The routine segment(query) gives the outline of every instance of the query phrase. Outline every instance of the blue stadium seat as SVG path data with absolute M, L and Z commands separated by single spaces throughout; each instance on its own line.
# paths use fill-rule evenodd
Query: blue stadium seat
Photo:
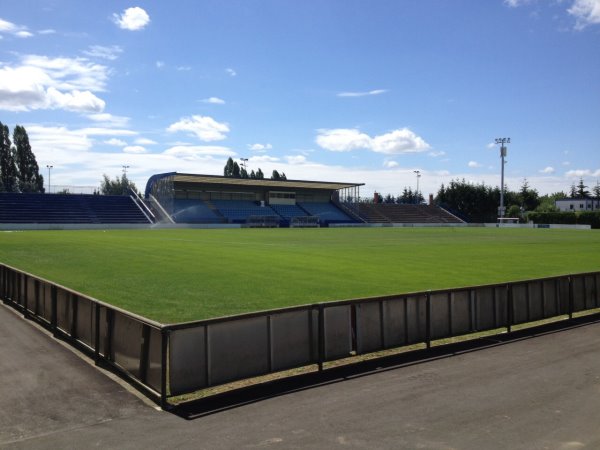
M 304 203 L 299 203 L 299 206 L 315 217 L 317 215 L 322 223 L 354 223 L 356 221 L 347 215 L 332 203 L 328 202 L 306 202 Z
M 224 220 L 216 214 L 204 201 L 197 199 L 175 199 L 173 202 L 173 211 L 171 216 L 176 223 L 220 223 Z

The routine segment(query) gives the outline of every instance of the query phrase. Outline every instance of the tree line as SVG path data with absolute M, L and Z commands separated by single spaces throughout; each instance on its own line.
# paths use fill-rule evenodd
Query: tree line
M 9 127 L 0 122 L 0 192 L 23 193 L 45 193 L 43 176 L 39 172 L 39 168 L 34 154 L 32 151 L 27 133 L 24 127 L 18 125 L 14 128 L 11 143 Z
M 229 157 L 224 168 L 224 176 L 231 178 L 254 179 L 265 179 L 264 174 L 260 168 L 255 172 L 253 169 L 249 174 L 246 169 L 243 165 L 241 166 L 230 157 Z M 270 180 L 283 181 L 288 180 L 284 172 L 279 173 L 277 170 L 273 170 Z
M 471 183 L 463 180 L 453 180 L 446 186 L 442 184 L 435 198 L 436 204 L 445 208 L 464 219 L 471 222 L 494 222 L 498 216 L 498 208 L 500 201 L 500 188 L 488 186 L 483 183 L 477 184 Z M 526 178 L 517 192 L 506 188 L 504 194 L 504 204 L 507 208 L 505 216 L 510 217 L 521 218 L 526 212 L 535 212 L 540 213 L 559 212 L 555 205 L 555 200 L 569 197 L 574 198 L 589 198 L 591 195 L 582 178 L 577 185 L 573 184 L 570 189 L 569 195 L 562 191 L 540 196 L 537 190 L 530 187 Z M 592 189 L 593 196 L 600 199 L 600 183 Z

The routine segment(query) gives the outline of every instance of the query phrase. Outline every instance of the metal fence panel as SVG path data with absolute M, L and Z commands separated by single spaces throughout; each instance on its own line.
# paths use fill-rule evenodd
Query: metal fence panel
M 115 310 L 113 328 L 111 335 L 111 340 L 112 360 L 132 375 L 139 379 L 140 377 L 140 366 L 142 335 L 142 323 L 127 316 Z
M 161 330 L 154 328 L 150 328 L 147 365 L 146 370 L 146 383 L 157 392 L 161 392 L 162 370 L 161 372 L 162 358 L 162 339 Z
M 407 344 L 425 342 L 427 335 L 427 326 L 426 322 L 427 316 L 427 296 L 423 294 L 424 295 L 410 296 L 407 297 L 407 313 L 406 317 L 407 329 Z
M 540 320 L 545 318 L 544 303 L 543 284 L 539 281 L 532 281 L 527 283 L 528 287 L 528 301 L 529 313 L 528 320 L 533 321 Z
M 366 353 L 376 351 L 383 349 L 382 334 L 382 307 L 381 302 L 367 302 L 365 303 L 360 303 L 356 305 L 356 326 L 357 354 Z
M 494 287 L 486 287 L 484 288 L 478 288 L 474 289 L 475 315 L 475 328 L 480 331 L 493 329 L 497 327 L 497 311 Z
M 90 347 L 94 347 L 94 333 L 95 327 L 93 317 L 93 309 L 91 301 L 85 298 L 77 296 L 72 299 L 77 302 L 76 325 L 76 337 L 77 339 Z
M 18 274 L 18 296 L 17 301 L 19 305 L 24 306 L 26 299 L 27 280 L 27 276 L 26 275 L 21 273 L 22 274 Z
M 446 292 L 436 293 L 430 295 L 430 302 L 431 314 L 430 319 L 431 339 L 439 339 L 448 337 L 452 335 L 451 328 L 451 303 L 450 294 Z
M 406 314 L 407 302 L 406 298 L 399 298 L 390 300 L 383 301 L 383 332 L 385 348 L 391 348 L 404 345 L 407 341 L 407 333 Z
M 584 281 L 584 276 L 571 276 L 572 282 L 573 306 L 573 311 L 575 312 L 582 311 L 586 309 L 586 295 Z
M 293 311 L 270 315 L 271 357 L 273 371 L 283 370 L 309 364 L 313 362 L 312 339 L 312 332 L 313 322 L 311 309 Z
M 59 288 L 57 291 L 57 326 L 63 331 L 70 334 L 72 325 L 72 308 L 71 293 Z
M 324 308 L 324 320 L 325 360 L 332 360 L 349 356 L 352 350 L 351 310 L 351 305 L 344 305 L 340 306 L 332 306 Z
M 52 287 L 50 283 L 40 282 L 40 307 L 39 316 L 44 319 L 48 322 L 51 322 L 52 314 L 52 310 L 51 291 Z
M 209 371 L 209 385 L 215 385 L 268 373 L 269 369 L 269 354 L 267 316 L 249 318 L 217 323 L 208 325 Z
M 512 289 L 513 319 L 513 324 L 518 324 L 523 323 L 528 321 L 529 314 L 528 291 L 528 287 L 527 283 L 518 283 L 510 285 L 510 289 Z
M 558 279 L 551 279 L 542 281 L 542 285 L 544 304 L 545 317 L 550 317 L 562 314 L 561 313 L 560 307 L 560 303 L 559 288 Z
M 206 337 L 206 326 L 199 326 L 199 327 L 175 330 L 170 333 L 169 342 L 169 383 L 171 395 L 177 395 L 201 389 L 208 386 L 207 370 Z M 243 360 L 238 362 L 242 364 Z
M 469 290 L 462 291 L 455 291 L 451 293 L 451 332 L 453 336 L 464 334 L 474 331 L 473 326 L 471 291 Z
M 594 275 L 587 275 L 583 277 L 584 282 L 585 302 L 586 309 L 592 309 L 597 307 L 596 286 L 596 280 Z
M 569 312 L 570 286 L 569 277 L 563 277 L 558 280 L 559 300 L 560 298 L 561 312 L 562 314 L 566 314 Z
M 27 295 L 26 299 L 27 301 L 27 309 L 33 313 L 37 312 L 37 283 L 35 279 L 31 277 L 27 277 Z

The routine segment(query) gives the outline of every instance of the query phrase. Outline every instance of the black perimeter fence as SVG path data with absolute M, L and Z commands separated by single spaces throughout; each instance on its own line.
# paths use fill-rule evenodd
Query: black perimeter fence
M 0 264 L 0 298 L 6 303 L 95 359 L 96 363 L 116 372 L 167 410 L 171 405 L 170 398 L 228 383 L 315 364 L 322 371 L 324 363 L 344 358 L 421 343 L 429 347 L 432 341 L 485 331 L 505 329 L 510 332 L 511 326 L 575 313 L 600 307 L 600 272 L 577 274 L 497 284 L 322 303 L 178 324 L 160 324 L 17 269 Z

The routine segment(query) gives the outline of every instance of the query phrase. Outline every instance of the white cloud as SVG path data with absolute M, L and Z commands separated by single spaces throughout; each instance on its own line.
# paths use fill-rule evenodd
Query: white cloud
M 446 152 L 444 151 L 432 151 L 428 153 L 428 155 L 435 158 L 436 157 L 438 157 L 446 155 Z
M 159 67 L 159 69 L 164 67 L 165 65 L 166 64 L 162 61 L 156 61 L 155 64 L 158 69 Z
M 571 162 L 570 164 L 570 161 L 565 161 L 561 163 L 562 165 L 566 167 L 566 166 L 570 166 Z
M 567 171 L 565 175 L 570 178 L 577 177 L 575 178 L 590 177 L 588 176 L 595 177 L 600 177 L 600 169 L 593 171 L 589 169 L 575 169 L 577 170 L 573 170 Z
M 496 147 L 497 144 L 496 144 L 493 142 L 489 143 L 485 146 L 489 149 L 492 149 Z
M 219 122 L 208 116 L 194 115 L 190 117 L 184 117 L 179 121 L 170 125 L 167 129 L 168 132 L 172 132 L 185 131 L 190 132 L 197 136 L 201 140 L 206 142 L 213 141 L 222 140 L 226 138 L 226 134 L 230 131 L 228 124 Z
M 103 142 L 108 145 L 122 147 L 127 145 L 128 144 L 124 141 L 116 138 L 112 138 L 107 140 Z
M 397 154 L 423 152 L 430 148 L 429 144 L 413 132 L 407 128 L 401 128 L 378 136 L 372 137 L 355 129 L 321 129 L 316 139 L 316 143 L 323 148 L 331 151 L 344 152 L 360 149 L 370 150 L 378 153 L 389 154 Z
M 111 61 L 116 60 L 123 51 L 121 47 L 117 45 L 108 46 L 92 45 L 89 49 L 83 52 L 87 56 L 109 60 Z
M 305 156 L 301 155 L 289 155 L 291 156 L 286 156 L 285 158 L 290 165 L 299 165 L 304 164 L 307 162 L 307 158 Z
M 384 167 L 389 168 L 394 168 L 399 166 L 399 164 L 397 161 L 389 160 L 384 162 Z
M 136 154 L 142 154 L 147 152 L 147 151 L 143 146 L 135 145 L 133 146 L 126 146 L 123 148 L 123 152 L 127 153 Z
M 136 138 L 134 142 L 139 145 L 156 145 L 157 143 L 156 141 L 146 138 Z
M 83 133 L 79 130 L 71 130 L 65 127 L 47 127 L 32 125 L 26 127 L 31 144 L 39 161 L 38 152 L 45 153 L 50 155 L 57 150 L 73 152 L 84 152 L 90 150 L 93 144 L 92 139 L 85 133 Z
M 553 174 L 555 171 L 554 167 L 548 166 L 543 169 L 539 171 L 540 173 L 547 174 Z
M 254 163 L 276 162 L 280 161 L 280 159 L 279 158 L 266 155 L 262 155 L 260 156 L 253 156 L 249 158 L 249 162 Z
M 164 151 L 163 154 L 187 160 L 195 160 L 202 156 L 234 156 L 237 154 L 227 147 L 217 146 L 203 146 L 181 145 L 176 145 Z
M 107 113 L 98 113 L 96 114 L 90 114 L 86 116 L 91 120 L 100 123 L 106 126 L 120 127 L 124 127 L 128 125 L 130 118 L 123 116 L 117 116 Z
M 388 92 L 388 90 L 384 89 L 375 89 L 377 90 L 373 90 L 361 92 L 341 92 L 336 95 L 339 97 L 357 97 L 370 96 L 379 95 Z
M 93 113 L 102 111 L 106 103 L 92 92 L 103 91 L 108 77 L 108 69 L 104 66 L 92 63 L 84 58 L 51 58 L 35 55 L 26 55 L 21 58 L 21 63 L 15 67 L 11 66 L 0 67 L 0 109 L 15 111 L 26 111 L 40 109 L 64 109 L 72 111 Z
M 581 30 L 590 25 L 600 24 L 600 0 L 575 0 L 570 8 L 566 11 L 576 18 L 576 29 Z
M 42 35 L 46 35 L 55 34 L 56 32 L 56 30 L 52 29 L 43 29 L 38 31 L 38 34 Z
M 124 10 L 122 14 L 120 15 L 116 13 L 113 14 L 113 20 L 120 28 L 133 31 L 142 29 L 150 22 L 150 18 L 146 11 L 139 7 L 132 7 Z
M 191 71 L 191 67 L 189 66 L 179 66 L 175 68 L 177 69 L 175 70 L 180 71 Z
M 272 145 L 270 143 L 264 144 L 258 143 L 254 143 L 256 144 L 248 144 L 248 149 L 255 152 L 262 153 L 263 153 L 271 149 L 272 149 Z
M 231 77 L 235 77 L 237 74 L 237 73 L 234 69 L 230 68 L 227 68 L 226 71 Z
M 14 23 L 1 19 L 0 20 L 0 33 L 10 34 L 17 37 L 22 38 L 28 38 L 33 36 L 33 33 L 27 31 L 27 27 L 14 24 Z
M 223 99 L 216 97 L 210 97 L 202 100 L 203 103 L 212 104 L 225 104 L 225 102 Z
M 468 163 L 468 167 L 473 168 L 480 168 L 482 165 L 479 163 L 475 161 L 469 161 Z
M 504 0 L 504 2 L 507 6 L 512 7 L 516 7 L 521 6 L 525 4 L 529 3 L 533 0 Z
M 133 136 L 138 134 L 136 131 L 123 129 L 119 129 L 100 127 L 89 127 L 87 128 L 83 128 L 77 131 L 90 136 Z

